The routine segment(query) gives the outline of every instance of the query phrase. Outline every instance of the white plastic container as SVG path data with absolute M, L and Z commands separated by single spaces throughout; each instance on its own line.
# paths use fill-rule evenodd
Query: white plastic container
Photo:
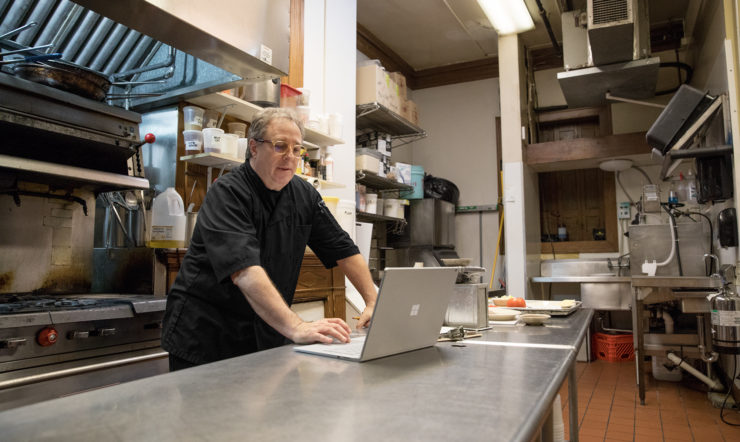
M 369 213 L 376 213 L 377 209 L 378 195 L 376 194 L 367 193 L 365 196 L 366 200 L 366 204 L 365 211 Z
M 151 227 L 147 246 L 151 248 L 180 248 L 185 247 L 186 219 L 183 200 L 173 187 L 169 187 L 162 193 L 154 198 L 151 211 Z
M 184 128 L 186 130 L 201 130 L 203 121 L 204 109 L 196 106 L 183 106 Z
M 355 201 L 340 199 L 337 205 L 337 214 L 336 219 L 339 224 L 350 236 L 354 240 L 356 235 L 355 230 Z
M 379 170 L 380 162 L 382 156 L 383 155 L 376 150 L 368 148 L 362 148 L 356 149 L 355 164 L 355 170 L 367 170 L 375 173 Z
M 231 133 L 227 133 L 222 135 L 223 139 L 221 150 L 222 154 L 228 155 L 236 158 L 237 154 L 238 146 L 238 135 Z
M 218 124 L 220 113 L 215 110 L 209 109 L 204 112 L 203 117 L 203 128 L 218 128 Z
M 202 130 L 203 134 L 204 152 L 209 153 L 221 153 L 222 149 L 224 132 L 222 129 L 214 128 L 206 128 Z
M 203 135 L 201 130 L 184 130 L 183 133 L 184 140 L 186 153 L 191 155 L 196 154 L 202 151 L 203 139 Z
M 310 117 L 310 107 L 308 106 L 297 106 L 296 109 L 296 113 L 300 121 L 305 125 L 306 125 Z
M 383 200 L 384 209 L 383 207 L 383 215 L 396 218 L 404 218 L 404 211 L 403 204 L 404 200 L 387 198 Z
M 666 357 L 652 356 L 652 371 L 653 377 L 657 380 L 674 382 L 678 382 L 682 380 L 682 372 L 681 368 L 677 367 L 670 371 L 663 365 L 669 361 Z

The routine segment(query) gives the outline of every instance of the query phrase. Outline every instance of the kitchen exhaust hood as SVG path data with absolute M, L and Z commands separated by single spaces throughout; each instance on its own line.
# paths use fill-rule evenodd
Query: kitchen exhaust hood
M 0 7 L 0 35 L 33 22 L 38 24 L 2 41 L 3 50 L 51 45 L 45 52 L 62 53 L 62 60 L 99 72 L 115 83 L 106 99 L 109 104 L 141 112 L 198 96 L 262 80 L 284 76 L 289 68 L 290 19 L 290 0 L 221 0 L 209 3 L 201 0 L 122 0 L 110 1 L 88 0 L 24 0 Z M 2 70 L 10 74 L 12 67 L 5 66 Z M 23 55 L 39 55 L 38 51 Z

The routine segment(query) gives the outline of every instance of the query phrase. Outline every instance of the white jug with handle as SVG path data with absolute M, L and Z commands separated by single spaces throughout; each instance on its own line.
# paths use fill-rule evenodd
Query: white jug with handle
M 153 199 L 151 213 L 151 223 L 150 236 L 147 246 L 151 248 L 185 248 L 186 219 L 183 200 L 174 188 L 170 187 Z

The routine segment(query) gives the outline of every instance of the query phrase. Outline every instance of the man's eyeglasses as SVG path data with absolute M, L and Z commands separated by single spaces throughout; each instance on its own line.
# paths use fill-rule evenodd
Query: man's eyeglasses
M 293 156 L 299 158 L 301 157 L 301 153 L 305 147 L 300 144 L 295 144 L 291 145 L 285 141 L 278 140 L 256 139 L 255 137 L 255 141 L 267 143 L 272 144 L 275 153 L 280 154 L 284 154 L 288 152 Z

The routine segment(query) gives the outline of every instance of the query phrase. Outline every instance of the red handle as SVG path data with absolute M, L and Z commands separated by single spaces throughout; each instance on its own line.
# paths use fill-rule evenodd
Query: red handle
M 144 143 L 142 144 L 151 144 L 155 142 L 156 140 L 156 139 L 155 135 L 151 133 L 147 133 L 144 137 Z
M 56 343 L 58 339 L 58 333 L 56 329 L 52 327 L 46 327 L 39 332 L 37 336 L 37 341 L 39 345 L 44 346 L 48 346 L 52 345 Z

